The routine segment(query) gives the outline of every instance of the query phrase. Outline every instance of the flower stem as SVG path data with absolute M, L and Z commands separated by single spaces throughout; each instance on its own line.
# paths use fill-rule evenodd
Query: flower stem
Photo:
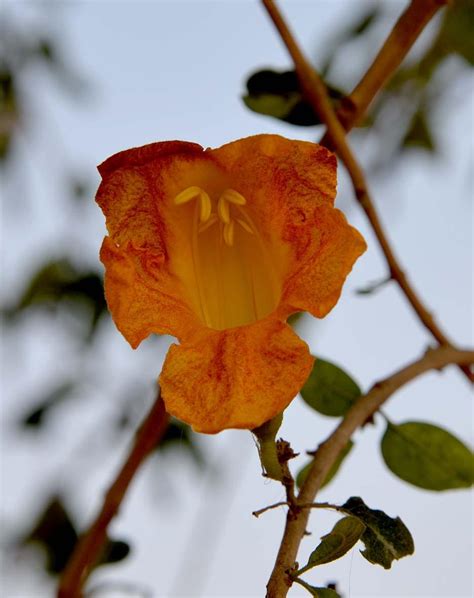
M 61 577 L 57 594 L 57 598 L 80 598 L 83 587 L 91 571 L 99 557 L 107 536 L 107 529 L 110 523 L 117 513 L 129 486 L 139 468 L 162 437 L 168 425 L 168 415 L 165 410 L 160 391 L 155 402 L 136 434 L 134 443 L 124 463 L 105 496 L 101 510 L 88 530 L 80 539 Z

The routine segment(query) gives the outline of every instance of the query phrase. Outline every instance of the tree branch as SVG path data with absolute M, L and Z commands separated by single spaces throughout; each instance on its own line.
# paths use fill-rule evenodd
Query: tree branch
M 344 164 L 350 176 L 356 197 L 367 217 L 373 229 L 384 255 L 392 279 L 396 281 L 422 323 L 430 332 L 440 345 L 452 346 L 451 342 L 440 328 L 407 279 L 390 245 L 370 195 L 364 174 L 345 137 L 345 130 L 334 111 L 324 83 L 316 71 L 305 58 L 273 0 L 261 0 L 287 48 L 293 60 L 303 93 L 321 119 L 327 126 L 329 138 L 338 155 Z M 470 381 L 474 381 L 474 375 L 468 367 L 460 366 L 463 372 Z
M 59 598 L 79 598 L 88 576 L 99 558 L 107 536 L 107 527 L 118 512 L 127 490 L 138 469 L 162 437 L 168 425 L 168 416 L 165 410 L 160 391 L 155 402 L 136 434 L 135 440 L 127 458 L 105 496 L 101 510 L 92 525 L 79 541 L 63 573 L 59 586 L 57 596 Z
M 441 8 L 448 3 L 448 0 L 413 0 L 399 18 L 371 65 L 350 95 L 343 99 L 340 107 L 337 112 L 337 116 L 346 132 L 359 122 L 377 93 L 391 78 L 417 39 L 424 28 L 437 12 Z M 327 146 L 331 144 L 327 133 L 320 143 Z
M 312 504 L 328 472 L 354 432 L 378 410 L 385 401 L 400 388 L 417 377 L 430 370 L 438 370 L 450 364 L 474 364 L 474 351 L 459 350 L 449 346 L 443 346 L 435 349 L 429 349 L 424 356 L 410 364 L 378 383 L 364 396 L 358 399 L 332 434 L 316 450 L 309 472 L 297 498 L 298 512 L 288 513 L 284 533 L 273 571 L 267 585 L 267 598 L 285 598 L 292 581 L 288 573 L 294 565 L 300 543 L 304 535 Z

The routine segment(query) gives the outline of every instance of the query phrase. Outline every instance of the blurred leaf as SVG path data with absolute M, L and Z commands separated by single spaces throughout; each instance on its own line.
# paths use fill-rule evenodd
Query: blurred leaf
M 353 441 L 349 439 L 348 443 L 338 456 L 338 457 L 330 469 L 322 485 L 321 484 L 321 489 L 328 485 L 338 472 L 341 465 L 352 449 L 354 445 Z M 296 480 L 297 487 L 301 488 L 307 476 L 311 466 L 312 461 L 311 461 L 301 469 L 297 475 Z
M 474 482 L 474 457 L 470 450 L 459 440 L 447 431 L 431 424 L 420 422 L 407 422 L 399 425 L 388 424 L 381 446 L 382 454 L 386 464 L 393 473 L 406 482 L 425 489 L 438 491 L 470 487 Z
M 393 561 L 412 554 L 414 550 L 414 544 L 412 536 L 400 518 L 391 518 L 382 511 L 371 509 L 358 497 L 351 497 L 341 508 L 347 513 L 361 520 L 367 528 L 360 537 L 366 548 L 361 553 L 369 562 L 380 565 L 386 569 L 390 569 Z
M 297 576 L 316 566 L 322 565 L 336 560 L 345 555 L 358 541 L 366 528 L 360 519 L 351 516 L 347 516 L 337 522 L 330 533 L 321 537 L 322 542 L 317 547 L 311 554 L 306 565 L 299 570 Z
M 4 161 L 8 156 L 13 134 L 18 120 L 18 114 L 19 108 L 14 76 L 11 70 L 5 66 L 0 64 L 0 161 Z
M 365 14 L 348 29 L 347 34 L 347 38 L 352 39 L 366 33 L 369 28 L 373 25 L 380 14 L 380 7 L 376 5 L 373 7 L 369 8 Z
M 91 189 L 89 183 L 85 180 L 78 177 L 72 177 L 70 180 L 70 188 L 72 197 L 76 200 L 79 201 L 90 198 L 91 196 Z
M 125 559 L 129 555 L 130 551 L 130 546 L 127 542 L 119 540 L 109 540 L 106 545 L 103 552 L 100 560 L 100 564 L 111 564 L 119 562 Z
M 40 427 L 44 422 L 44 417 L 48 414 L 49 410 L 65 399 L 67 399 L 76 388 L 76 382 L 68 381 L 57 386 L 52 390 L 48 392 L 38 400 L 36 402 L 36 406 L 22 417 L 20 423 L 24 427 Z
M 292 327 L 296 326 L 301 320 L 305 314 L 303 313 L 305 312 L 295 312 L 289 316 L 286 323 Z
M 329 588 L 319 587 L 315 587 L 305 582 L 301 584 L 313 597 L 320 598 L 341 598 L 340 594 L 339 594 L 334 590 Z
M 366 287 L 356 289 L 356 294 L 361 295 L 369 295 L 379 290 L 384 286 L 391 281 L 391 277 L 385 277 L 383 279 L 369 283 Z
M 426 119 L 425 111 L 421 108 L 415 112 L 408 129 L 402 142 L 402 147 L 416 147 L 424 149 L 430 152 L 435 152 L 435 146 L 428 123 Z
M 243 98 L 244 102 L 249 109 L 260 114 L 271 116 L 280 119 L 285 119 L 294 107 L 301 101 L 301 97 L 299 93 L 294 93 L 285 97 L 272 94 L 261 94 L 257 96 L 244 96 Z
M 31 532 L 27 533 L 22 542 L 23 544 L 36 543 L 47 553 L 46 570 L 51 574 L 57 575 L 63 571 L 71 555 L 78 540 L 78 534 L 61 497 L 53 497 L 39 517 Z M 97 566 L 118 562 L 126 558 L 130 551 L 129 545 L 125 541 L 108 540 Z
M 474 2 L 471 0 L 457 0 L 445 11 L 444 18 L 439 33 L 432 46 L 430 53 L 436 55 L 440 59 L 449 54 L 457 54 L 466 60 L 471 66 L 474 65 Z
M 38 543 L 46 552 L 47 557 L 46 570 L 51 573 L 58 574 L 63 570 L 73 550 L 78 538 L 76 530 L 62 501 L 59 497 L 54 497 L 41 515 L 31 531 L 24 540 L 25 543 L 34 542 Z
M 273 117 L 295 125 L 304 126 L 312 126 L 322 123 L 308 102 L 303 98 L 298 79 L 294 71 L 279 72 L 265 69 L 252 74 L 247 81 L 247 95 L 243 96 L 243 100 L 247 107 L 257 113 Z M 328 85 L 328 92 L 336 107 L 343 94 L 340 90 Z
M 54 43 L 51 39 L 43 38 L 44 39 L 39 39 L 33 49 L 33 53 L 48 63 L 54 64 L 58 62 L 57 53 Z
M 360 397 L 361 391 L 356 382 L 345 372 L 337 366 L 320 358 L 316 358 L 311 374 L 300 392 L 301 395 L 307 404 L 318 412 L 328 416 L 338 417 L 344 415 L 352 405 L 356 399 Z
M 100 317 L 107 312 L 107 308 L 103 288 L 102 278 L 96 272 L 84 273 L 77 270 L 68 259 L 63 259 L 47 263 L 34 274 L 22 295 L 16 303 L 6 310 L 6 317 L 14 317 L 28 308 L 44 307 L 53 308 L 66 299 L 75 307 L 86 306 L 90 316 L 90 327 L 89 338 L 94 334 Z

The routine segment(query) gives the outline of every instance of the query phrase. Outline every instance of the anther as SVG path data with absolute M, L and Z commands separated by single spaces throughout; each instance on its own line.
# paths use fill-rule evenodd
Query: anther
M 200 221 L 204 223 L 210 218 L 212 208 L 211 201 L 209 195 L 205 191 L 201 190 L 199 195 L 200 199 Z
M 196 198 L 203 193 L 202 189 L 196 186 L 192 186 L 187 188 L 178 194 L 174 199 L 174 204 L 179 205 L 184 204 Z
M 198 232 L 201 233 L 208 229 L 218 221 L 217 215 L 216 214 L 212 214 L 207 220 L 207 221 L 199 225 Z
M 254 234 L 254 232 L 247 222 L 245 220 L 238 218 L 237 219 L 238 223 L 241 225 L 244 230 L 251 234 Z
M 229 247 L 233 245 L 234 237 L 234 223 L 232 220 L 225 224 L 223 232 L 223 237 L 225 242 Z
M 226 224 L 230 223 L 230 214 L 229 205 L 223 195 L 218 199 L 217 210 L 219 217 L 222 221 L 222 222 Z
M 228 201 L 229 202 L 238 205 L 245 205 L 246 201 L 245 197 L 238 192 L 233 189 L 226 189 L 222 195 L 222 197 Z

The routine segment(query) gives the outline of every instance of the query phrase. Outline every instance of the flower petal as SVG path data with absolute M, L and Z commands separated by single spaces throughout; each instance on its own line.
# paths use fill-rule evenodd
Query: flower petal
M 192 164 L 202 159 L 203 153 L 202 147 L 194 143 L 171 141 L 172 142 L 155 143 L 121 152 L 114 155 L 101 164 L 98 168 L 103 180 L 96 194 L 96 200 L 104 213 L 109 234 L 118 245 L 130 239 L 136 247 L 145 245 L 162 249 L 165 245 L 165 232 L 162 212 L 167 203 L 164 191 L 157 182 L 163 172 L 169 170 L 174 162 L 181 164 Z
M 222 331 L 206 331 L 196 342 L 170 346 L 160 378 L 163 397 L 168 412 L 193 426 L 196 431 L 207 433 L 215 433 L 228 428 L 238 428 L 251 429 L 262 424 L 282 411 L 291 401 L 304 383 L 310 373 L 313 361 L 306 344 L 286 324 L 270 318 L 249 325 Z
M 294 264 L 293 272 L 287 278 L 285 282 L 279 309 L 280 314 L 288 315 L 297 311 L 307 311 L 317 317 L 322 318 L 331 310 L 339 299 L 344 281 L 351 270 L 355 261 L 366 249 L 365 241 L 358 231 L 349 225 L 343 213 L 336 209 L 325 206 L 320 206 L 314 210 L 312 218 L 312 236 L 305 252 L 301 257 L 298 266 Z
M 174 280 L 163 265 L 165 260 L 161 254 L 145 249 L 136 248 L 129 242 L 123 247 L 119 247 L 107 236 L 102 245 L 100 257 L 106 268 L 105 279 L 105 293 L 108 306 L 117 327 L 134 349 L 151 333 L 172 334 L 182 340 L 189 338 L 202 326 L 185 302 L 179 299 L 179 282 Z
M 184 340 L 190 331 L 190 320 L 196 323 L 198 318 L 189 316 L 190 312 L 199 313 L 199 306 L 194 284 L 183 285 L 183 281 L 194 281 L 194 273 L 189 214 L 192 206 L 176 206 L 173 199 L 188 186 L 198 185 L 207 189 L 221 183 L 222 174 L 198 144 L 175 141 L 148 145 L 123 152 L 111 157 L 99 167 L 103 180 L 95 197 L 105 215 L 110 238 L 104 245 L 102 256 L 105 267 L 114 271 L 106 274 L 106 294 L 110 310 L 118 326 L 134 347 L 151 332 L 166 332 Z M 127 289 L 125 281 L 138 287 Z M 179 305 L 183 308 L 175 311 L 175 305 Z
M 365 251 L 366 245 L 360 234 L 348 224 L 343 214 L 333 207 L 336 190 L 336 170 L 337 164 L 335 156 L 325 148 L 314 143 L 295 141 L 272 135 L 260 135 L 240 140 L 211 151 L 214 159 L 232 174 L 235 189 L 247 197 L 247 208 L 253 211 L 254 220 L 259 224 L 260 230 L 270 246 L 276 271 L 282 283 L 282 293 L 278 313 L 284 317 L 295 311 L 308 311 L 318 317 L 324 317 L 339 299 L 343 283 L 357 258 Z

